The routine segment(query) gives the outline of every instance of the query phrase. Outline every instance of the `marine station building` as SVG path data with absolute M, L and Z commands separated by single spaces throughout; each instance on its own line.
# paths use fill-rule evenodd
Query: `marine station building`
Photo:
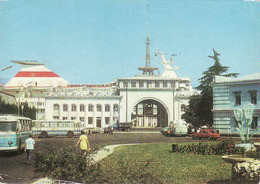
M 134 127 L 158 127 L 167 126 L 171 123 L 183 125 L 187 123 L 180 117 L 184 112 L 185 105 L 188 105 L 189 97 L 195 93 L 191 85 L 191 81 L 189 77 L 183 78 L 178 77 L 175 70 L 179 68 L 173 66 L 172 60 L 166 60 L 165 54 L 158 52 L 160 56 L 164 70 L 162 74 L 155 75 L 153 71 L 159 68 L 153 68 L 148 65 L 138 68 L 144 73 L 128 78 L 120 78 L 115 81 L 106 84 L 82 85 L 69 84 L 69 82 L 47 68 L 44 64 L 36 62 L 12 61 L 24 67 L 0 90 L 16 97 L 16 103 L 22 105 L 26 103 L 30 106 L 36 108 L 37 116 L 37 120 L 78 120 L 82 122 L 86 128 L 99 127 L 105 127 L 120 123 L 131 122 Z

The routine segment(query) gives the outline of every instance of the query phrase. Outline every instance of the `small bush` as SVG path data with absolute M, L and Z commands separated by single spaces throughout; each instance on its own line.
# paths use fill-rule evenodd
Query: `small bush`
M 260 151 L 249 151 L 245 152 L 246 157 L 258 159 L 260 159 Z
M 203 143 L 195 144 L 182 145 L 174 144 L 172 146 L 172 152 L 176 152 L 186 154 L 191 154 L 212 155 L 221 155 L 240 154 L 244 154 L 245 152 L 246 151 L 242 148 L 239 148 L 235 147 L 235 142 L 231 139 L 225 139 L 220 142 L 215 144 L 207 143 L 201 144 Z
M 93 164 L 91 160 L 87 157 L 83 157 L 82 153 L 72 148 L 66 148 L 58 150 L 41 146 L 35 154 L 35 165 L 34 172 L 36 177 L 46 177 L 54 179 L 73 181 L 81 182 L 85 183 L 90 182 L 100 181 L 105 182 L 102 176 L 99 164 Z

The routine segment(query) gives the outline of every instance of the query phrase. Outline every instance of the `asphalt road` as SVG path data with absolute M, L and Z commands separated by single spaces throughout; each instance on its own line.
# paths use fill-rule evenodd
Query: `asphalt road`
M 196 141 L 190 138 L 192 137 L 166 137 L 158 133 L 115 133 L 113 134 L 93 134 L 88 136 L 91 147 L 93 148 L 101 146 L 120 144 L 145 143 L 173 143 L 192 142 Z M 34 179 L 33 166 L 33 162 L 31 165 L 27 165 L 26 158 L 26 153 L 16 154 L 7 154 L 0 154 L 0 182 L 9 183 L 31 183 Z M 79 137 L 70 138 L 62 137 L 53 137 L 51 138 L 34 138 L 36 142 L 35 149 L 38 149 L 36 145 L 43 144 L 47 146 L 54 147 L 57 149 L 64 147 L 75 147 Z M 210 140 L 199 140 L 202 142 L 208 141 Z M 78 147 L 74 149 L 79 149 Z M 171 150 L 171 148 L 168 149 Z

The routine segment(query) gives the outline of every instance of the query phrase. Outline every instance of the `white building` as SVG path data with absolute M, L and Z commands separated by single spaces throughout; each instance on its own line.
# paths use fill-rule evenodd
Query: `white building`
M 162 75 L 138 75 L 134 77 L 130 78 L 118 79 L 118 86 L 117 84 L 119 95 L 123 98 L 120 102 L 120 122 L 133 122 L 134 126 L 139 127 L 144 127 L 167 126 L 170 122 L 179 123 L 185 123 L 181 118 L 181 116 L 184 112 L 184 107 L 188 105 L 189 97 L 193 94 L 193 90 L 190 83 L 191 82 L 190 78 L 179 78 L 174 70 L 179 69 L 176 67 L 172 67 L 173 62 L 167 61 L 162 53 L 158 53 L 161 57 L 162 63 L 165 70 Z
M 180 118 L 183 112 L 184 106 L 188 104 L 189 97 L 193 94 L 193 90 L 190 84 L 190 78 L 179 78 L 175 72 L 176 68 L 172 67 L 172 62 L 166 60 L 163 53 L 158 53 L 161 57 L 163 66 L 165 70 L 162 75 L 155 75 L 150 71 L 156 68 L 145 67 L 145 70 L 150 72 L 148 75 L 144 74 L 129 78 L 119 79 L 115 82 L 101 85 L 69 85 L 68 82 L 60 77 L 55 77 L 56 82 L 53 82 L 53 77 L 43 77 L 42 71 L 38 74 L 35 66 L 32 66 L 25 62 L 27 67 L 22 69 L 3 89 L 9 93 L 13 94 L 17 97 L 17 101 L 22 104 L 27 102 L 30 106 L 34 106 L 37 110 L 37 119 L 57 119 L 61 120 L 70 119 L 80 120 L 86 127 L 104 127 L 117 123 L 132 122 L 135 127 L 144 127 L 167 126 L 171 122 L 184 124 L 185 122 Z M 54 73 L 42 65 L 36 67 L 43 69 L 49 73 Z M 19 78 L 21 71 L 25 71 L 29 73 L 23 75 L 24 79 Z M 25 81 L 28 83 L 19 82 L 17 81 Z

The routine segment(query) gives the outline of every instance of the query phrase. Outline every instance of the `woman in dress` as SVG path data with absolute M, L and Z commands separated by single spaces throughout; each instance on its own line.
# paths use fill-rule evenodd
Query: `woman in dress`
M 86 156 L 88 148 L 91 149 L 90 146 L 87 136 L 85 133 L 86 132 L 82 130 L 81 132 L 81 136 L 80 136 L 78 141 L 76 145 L 77 148 L 78 144 L 80 144 L 80 149 L 82 150 L 83 154 L 83 156 Z

